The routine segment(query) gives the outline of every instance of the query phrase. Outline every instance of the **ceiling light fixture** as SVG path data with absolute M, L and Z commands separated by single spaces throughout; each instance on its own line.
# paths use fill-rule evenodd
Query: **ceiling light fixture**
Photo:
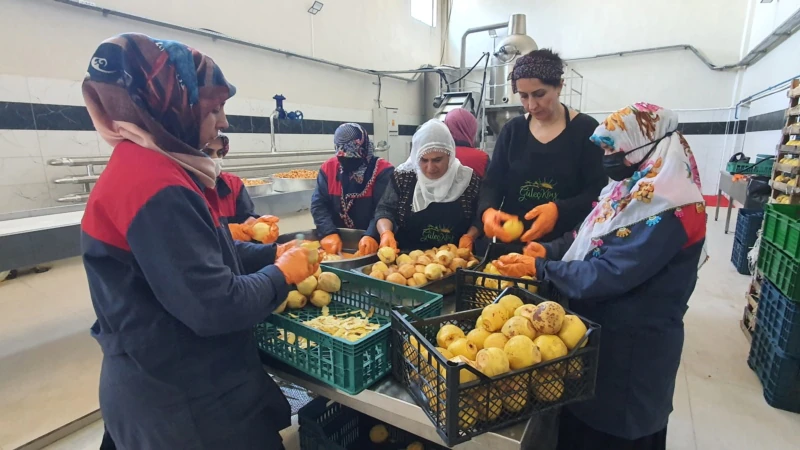
M 322 2 L 318 1 L 314 1 L 313 5 L 308 9 L 308 13 L 315 15 L 320 12 L 324 5 Z

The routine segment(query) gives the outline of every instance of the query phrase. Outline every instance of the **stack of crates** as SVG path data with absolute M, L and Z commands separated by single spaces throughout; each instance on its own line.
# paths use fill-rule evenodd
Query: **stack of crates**
M 757 374 L 764 388 L 764 396 L 768 404 L 780 409 L 800 413 L 800 205 L 767 204 L 759 256 L 758 267 L 764 278 L 761 289 L 748 364 Z
M 755 244 L 757 237 L 757 233 L 761 226 L 764 215 L 763 211 L 754 209 L 739 209 L 735 233 L 735 237 L 732 250 L 731 261 L 741 275 L 751 275 L 747 256 L 750 250 Z

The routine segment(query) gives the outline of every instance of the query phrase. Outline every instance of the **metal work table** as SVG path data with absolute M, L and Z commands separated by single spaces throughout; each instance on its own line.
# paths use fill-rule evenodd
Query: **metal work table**
M 282 364 L 276 364 L 270 361 L 269 373 L 287 381 L 381 421 L 433 442 L 444 445 L 432 423 L 422 410 L 414 402 L 411 397 L 402 386 L 389 376 L 372 387 L 354 396 L 343 392 L 304 375 Z M 553 448 L 552 446 L 535 446 L 531 443 L 522 444 L 523 438 L 526 434 L 526 423 L 523 422 L 500 431 L 485 433 L 452 448 L 460 450 L 518 450 L 522 449 L 541 450 Z M 551 428 L 557 426 L 557 421 L 549 420 Z M 532 429 L 527 432 L 532 435 L 537 434 Z M 535 439 L 542 444 L 543 440 Z
M 354 396 L 338 390 L 315 379 L 283 363 L 270 358 L 266 370 L 273 375 L 281 379 L 351 408 L 369 416 L 433 442 L 444 445 L 431 421 L 416 403 L 401 384 L 394 380 L 390 374 L 371 387 Z M 523 422 L 498 431 L 482 434 L 452 448 L 460 450 L 554 450 L 556 443 L 559 408 L 550 412 L 535 416 L 527 423 Z M 444 297 L 443 314 L 453 313 L 455 309 L 455 295 L 449 295 Z M 267 362 L 266 358 L 262 352 L 262 361 Z
M 729 233 L 729 225 L 734 201 L 744 205 L 747 195 L 747 180 L 733 182 L 731 173 L 724 171 L 720 171 L 719 186 L 717 196 L 717 201 L 715 213 L 715 221 L 718 220 L 721 198 L 724 193 L 729 200 L 726 216 L 725 233 Z
M 0 271 L 16 269 L 33 266 L 80 255 L 80 224 L 84 211 L 84 205 L 72 205 L 67 207 L 50 208 L 34 211 L 3 215 L 4 220 L 0 220 Z M 276 193 L 260 197 L 253 197 L 255 212 L 260 215 L 270 214 L 278 216 L 300 212 L 310 208 L 312 190 L 286 193 Z

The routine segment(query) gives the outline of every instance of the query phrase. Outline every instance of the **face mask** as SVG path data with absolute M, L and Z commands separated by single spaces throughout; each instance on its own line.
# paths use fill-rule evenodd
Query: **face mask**
M 363 164 L 363 160 L 361 158 L 339 157 L 338 156 L 338 160 L 344 171 L 355 171 Z
M 215 170 L 216 176 L 219 176 L 222 170 L 223 164 L 224 166 L 222 158 L 215 158 L 217 159 L 213 159 L 213 160 L 215 164 Z
M 621 181 L 632 177 L 639 168 L 643 162 L 647 160 L 654 151 L 659 143 L 665 138 L 671 135 L 671 131 L 663 137 L 651 143 L 649 143 L 626 152 L 619 151 L 611 154 L 603 156 L 603 165 L 605 173 L 609 178 L 615 181 Z M 629 165 L 625 164 L 625 157 L 629 154 L 647 146 L 653 144 L 648 152 L 639 162 Z

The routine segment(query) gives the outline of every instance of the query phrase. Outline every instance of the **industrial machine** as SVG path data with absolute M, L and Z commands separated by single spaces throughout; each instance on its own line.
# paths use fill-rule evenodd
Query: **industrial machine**
M 477 116 L 480 125 L 478 140 L 486 151 L 493 150 L 493 142 L 488 134 L 497 135 L 505 123 L 522 113 L 522 106 L 517 95 L 513 95 L 511 86 L 507 79 L 517 58 L 538 48 L 536 42 L 526 34 L 526 16 L 522 14 L 513 14 L 508 22 L 492 24 L 468 29 L 462 37 L 461 60 L 461 68 L 436 67 L 437 71 L 424 73 L 423 101 L 426 106 L 425 117 L 443 119 L 448 112 L 456 108 L 465 108 Z M 475 33 L 488 31 L 495 39 L 499 39 L 496 30 L 507 29 L 507 35 L 494 45 L 491 53 L 483 54 L 486 59 L 482 72 L 471 73 L 477 67 L 467 68 L 465 62 L 467 36 Z
M 489 74 L 490 78 L 489 84 L 491 88 L 490 92 L 489 103 L 486 107 L 485 115 L 492 132 L 496 135 L 509 120 L 523 113 L 523 109 L 518 96 L 514 95 L 511 84 L 508 78 L 518 57 L 538 49 L 536 42 L 526 34 L 526 16 L 522 14 L 513 14 L 510 19 L 508 25 L 508 35 L 499 44 L 492 57 Z

